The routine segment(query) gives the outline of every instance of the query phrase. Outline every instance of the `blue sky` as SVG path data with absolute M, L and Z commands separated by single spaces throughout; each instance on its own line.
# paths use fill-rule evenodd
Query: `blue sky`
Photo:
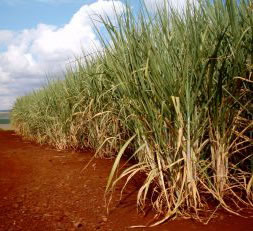
M 31 28 L 35 27 L 39 23 L 49 24 L 61 26 L 67 23 L 73 15 L 76 12 L 85 4 L 91 4 L 95 0 L 60 0 L 56 1 L 44 0 L 46 1 L 40 0 L 0 0 L 0 29 L 17 30 L 21 30 L 27 28 Z
M 125 1 L 121 0 L 0 0 L 0 110 L 11 108 L 17 97 L 21 96 L 42 86 L 46 80 L 46 75 L 53 75 L 63 72 L 68 62 L 78 55 L 82 56 L 81 49 L 85 53 L 91 53 L 102 48 L 98 38 L 94 32 L 93 24 L 90 18 L 96 19 L 96 14 L 109 16 L 113 19 L 115 16 L 115 8 L 118 14 L 125 9 Z M 161 4 L 165 0 L 143 0 L 151 11 L 154 9 L 154 4 Z M 139 5 L 140 0 L 128 0 L 133 9 L 137 10 Z M 186 0 L 168 0 L 174 5 L 184 5 Z M 102 25 L 98 23 L 96 25 L 100 31 L 104 31 Z

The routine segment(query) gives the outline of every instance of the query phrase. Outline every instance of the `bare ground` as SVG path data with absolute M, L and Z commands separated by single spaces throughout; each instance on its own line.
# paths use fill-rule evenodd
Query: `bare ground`
M 95 159 L 83 172 L 82 170 L 92 157 L 92 152 L 58 152 L 49 147 L 44 146 L 42 147 L 32 143 L 24 141 L 12 131 L 0 131 L 0 231 L 17 231 L 21 230 L 28 231 L 32 230 L 36 231 L 75 230 L 86 230 L 90 231 L 94 230 L 113 231 L 129 230 L 129 226 L 136 225 L 146 224 L 150 221 L 154 214 L 150 211 L 147 215 L 137 214 L 136 203 L 136 197 L 139 186 L 138 181 L 132 181 L 124 193 L 122 199 L 119 200 L 120 185 L 116 192 L 110 205 L 108 214 L 105 204 L 104 195 L 106 182 L 114 160 L 109 160 Z M 134 230 L 181 231 L 179 230 L 196 231 L 204 230 L 207 231 L 253 231 L 253 216 L 249 214 L 249 218 L 236 217 L 226 214 L 220 214 L 206 226 L 195 221 L 179 219 L 167 222 L 159 227 L 151 228 L 131 229 Z

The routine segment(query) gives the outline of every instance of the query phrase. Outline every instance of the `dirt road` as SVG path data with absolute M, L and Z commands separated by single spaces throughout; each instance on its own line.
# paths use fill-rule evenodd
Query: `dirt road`
M 44 146 L 42 147 L 32 143 L 24 141 L 12 131 L 0 131 L 0 231 L 14 231 L 19 230 L 30 231 L 81 230 L 93 231 L 91 230 L 116 231 L 130 230 L 127 227 L 134 225 L 147 224 L 153 215 L 149 211 L 148 215 L 137 214 L 136 207 L 136 192 L 139 186 L 137 182 L 132 182 L 123 195 L 122 200 L 119 200 L 119 188 L 116 192 L 110 205 L 109 214 L 107 212 L 104 200 L 104 192 L 107 178 L 114 160 L 103 160 L 99 159 L 93 160 L 87 169 L 82 172 L 84 167 L 92 157 L 92 152 L 86 152 L 79 153 L 73 152 L 58 152 L 49 147 Z M 253 218 L 246 219 L 229 215 L 220 215 L 206 226 L 190 220 L 181 220 L 172 221 L 155 228 L 143 229 L 145 228 L 131 230 L 184 231 L 198 231 L 202 230 L 209 231 L 253 231 Z

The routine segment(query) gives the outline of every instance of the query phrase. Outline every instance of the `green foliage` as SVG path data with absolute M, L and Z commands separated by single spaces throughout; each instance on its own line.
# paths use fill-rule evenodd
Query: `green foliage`
M 253 108 L 252 104 L 253 34 L 253 14 L 249 1 L 227 1 L 224 5 L 222 0 L 201 1 L 195 6 L 189 4 L 185 11 L 179 12 L 172 9 L 159 10 L 155 15 L 143 10 L 136 17 L 129 7 L 123 15 L 118 15 L 116 25 L 108 18 L 101 18 L 111 39 L 110 43 L 106 42 L 99 33 L 104 52 L 77 62 L 77 70 L 67 70 L 65 80 L 53 82 L 44 88 L 17 100 L 12 112 L 12 122 L 18 133 L 42 143 L 48 143 L 60 149 L 71 148 L 95 148 L 97 156 L 117 156 L 108 184 L 114 186 L 119 179 L 128 176 L 127 181 L 139 172 L 145 173 L 146 179 L 138 194 L 137 202 L 140 208 L 144 208 L 147 199 L 151 200 L 153 208 L 166 219 L 175 215 L 186 214 L 194 210 L 198 218 L 198 211 L 204 210 L 208 198 L 218 201 L 222 207 L 233 213 L 237 203 L 253 205 L 252 148 Z M 113 182 L 115 172 L 121 157 L 126 147 L 138 163 L 127 169 Z

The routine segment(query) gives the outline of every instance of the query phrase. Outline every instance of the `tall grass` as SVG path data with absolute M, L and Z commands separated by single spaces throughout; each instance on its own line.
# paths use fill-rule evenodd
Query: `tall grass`
M 188 5 L 186 9 L 180 12 L 172 9 L 159 9 L 156 14 L 150 13 L 143 7 L 137 17 L 129 7 L 122 15 L 118 15 L 116 25 L 107 18 L 101 18 L 111 40 L 108 44 L 98 32 L 104 48 L 104 52 L 77 62 L 77 68 L 67 70 L 65 80 L 52 82 L 42 89 L 17 100 L 12 112 L 12 122 L 17 132 L 40 143 L 48 143 L 60 149 L 73 148 L 94 148 L 98 157 L 115 156 L 115 162 L 108 180 L 107 193 L 111 190 L 120 179 L 126 179 L 126 183 L 136 174 L 141 172 L 146 178 L 138 193 L 137 202 L 140 209 L 144 209 L 148 201 L 162 218 L 156 224 L 178 215 L 189 215 L 200 219 L 200 211 L 205 210 L 210 202 L 231 212 L 239 215 L 238 208 L 242 205 L 253 207 L 253 194 L 252 119 L 253 107 L 252 103 L 253 37 L 253 11 L 251 2 L 244 0 L 238 1 L 206 0 L 194 5 Z M 136 159 L 135 163 L 116 177 L 116 172 L 120 160 L 127 149 L 128 157 Z

